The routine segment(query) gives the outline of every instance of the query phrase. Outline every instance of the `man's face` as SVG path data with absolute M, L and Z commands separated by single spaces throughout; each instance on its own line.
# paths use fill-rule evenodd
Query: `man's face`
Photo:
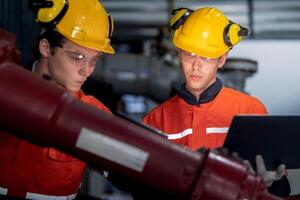
M 76 92 L 80 89 L 83 84 L 92 73 L 94 71 L 96 63 L 102 54 L 98 51 L 80 46 L 68 40 L 66 40 L 62 45 L 62 47 L 57 47 L 50 49 L 53 51 L 49 54 L 47 64 L 48 62 L 48 68 L 50 75 L 56 83 L 71 92 Z
M 186 87 L 191 93 L 197 97 L 198 97 L 212 84 L 216 81 L 216 76 L 218 69 L 222 67 L 225 63 L 227 56 L 227 54 L 224 55 L 218 58 L 210 59 L 194 55 L 194 54 L 187 52 L 183 50 L 179 50 L 179 57 L 181 61 L 182 65 L 182 68 L 186 82 Z

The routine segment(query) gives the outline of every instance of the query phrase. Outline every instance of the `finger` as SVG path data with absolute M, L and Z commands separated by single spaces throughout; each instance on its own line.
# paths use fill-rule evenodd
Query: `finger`
M 253 168 L 248 160 L 243 160 L 243 163 L 248 167 L 249 171 L 253 173 L 254 175 L 255 173 L 255 172 Z
M 260 176 L 261 175 L 266 172 L 266 169 L 264 161 L 262 156 L 258 154 L 255 159 L 256 163 L 257 172 Z
M 281 164 L 276 170 L 272 171 L 265 171 L 265 173 L 261 174 L 262 177 L 267 186 L 267 187 L 271 186 L 273 182 L 281 179 L 285 174 L 285 165 L 283 164 Z
M 275 180 L 274 178 L 275 174 L 274 176 L 275 172 L 273 171 L 271 172 L 269 172 L 262 175 L 264 176 L 261 176 L 265 183 L 267 187 L 270 187 Z
M 286 172 L 286 168 L 284 164 L 280 164 L 282 165 L 279 165 L 277 169 L 275 171 L 275 178 L 274 176 L 275 180 L 279 180 L 284 176 Z

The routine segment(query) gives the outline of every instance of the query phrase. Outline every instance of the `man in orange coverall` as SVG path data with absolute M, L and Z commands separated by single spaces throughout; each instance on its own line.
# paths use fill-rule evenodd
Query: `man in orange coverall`
M 110 38 L 113 26 L 113 21 L 98 0 L 54 0 L 43 3 L 36 3 L 34 8 L 37 13 L 37 19 L 43 28 L 41 34 L 37 39 L 35 46 L 36 48 L 33 54 L 34 61 L 31 67 L 32 72 L 43 78 L 72 93 L 77 98 L 88 104 L 92 105 L 105 112 L 110 113 L 109 109 L 95 98 L 84 94 L 81 87 L 94 70 L 96 63 L 103 53 L 108 53 L 113 54 L 114 50 L 110 44 Z M 7 133 L 0 132 L 0 195 L 6 196 L 21 197 L 31 199 L 49 199 L 53 200 L 74 199 L 79 189 L 86 163 L 50 147 L 40 147 L 27 142 Z
M 178 94 L 152 110 L 144 117 L 144 123 L 154 127 L 168 134 L 168 139 L 174 142 L 188 147 L 194 150 L 201 148 L 213 148 L 222 147 L 232 120 L 233 116 L 239 114 L 268 114 L 265 106 L 256 98 L 223 86 L 221 80 L 216 75 L 218 70 L 224 66 L 229 52 L 243 37 L 248 35 L 249 30 L 231 21 L 219 10 L 215 8 L 205 7 L 194 11 L 186 8 L 180 8 L 173 11 L 174 16 L 170 20 L 171 28 L 175 30 L 173 37 L 174 46 L 178 49 L 178 53 L 182 66 L 182 70 L 185 78 L 185 82 L 181 87 Z M 285 171 L 284 165 L 280 165 L 276 172 L 263 170 L 261 174 L 268 186 L 272 185 L 273 181 L 281 179 Z M 258 155 L 257 160 L 258 168 L 264 168 L 264 163 L 262 158 Z
M 170 22 L 172 27 L 175 31 L 173 38 L 173 43 L 178 50 L 179 58 L 182 64 L 182 69 L 186 82 L 182 85 L 178 94 L 153 110 L 144 118 L 144 122 L 163 131 L 168 134 L 168 139 L 180 144 L 184 145 L 194 150 L 196 150 L 202 147 L 209 148 L 221 147 L 223 145 L 229 126 L 234 115 L 239 114 L 268 114 L 265 106 L 257 99 L 232 89 L 224 87 L 221 81 L 216 76 L 218 70 L 224 66 L 230 49 L 241 40 L 243 36 L 246 36 L 248 30 L 235 23 L 229 21 L 225 15 L 220 10 L 213 8 L 203 8 L 193 11 L 186 9 L 179 9 Z

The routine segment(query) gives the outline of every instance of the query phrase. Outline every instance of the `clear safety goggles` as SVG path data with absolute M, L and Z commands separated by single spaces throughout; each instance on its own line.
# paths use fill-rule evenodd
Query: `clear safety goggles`
M 183 50 L 181 49 L 179 49 L 178 54 L 179 54 L 179 58 L 184 62 L 191 64 L 195 64 L 194 63 L 197 59 L 203 64 L 213 64 L 218 62 L 219 61 L 219 57 L 217 58 L 208 58 L 200 56 L 197 55 Z
M 86 55 L 83 53 L 77 50 L 67 47 L 61 46 L 60 48 L 66 53 L 68 57 L 71 62 L 71 64 L 75 65 L 81 68 L 83 68 L 87 66 L 92 66 L 94 67 L 100 58 L 103 54 L 103 52 L 101 52 L 96 56 L 90 56 Z

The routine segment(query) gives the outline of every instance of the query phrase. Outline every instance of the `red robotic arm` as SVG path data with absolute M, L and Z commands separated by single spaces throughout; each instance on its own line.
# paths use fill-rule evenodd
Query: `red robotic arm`
M 228 156 L 222 155 L 216 152 L 196 153 L 172 143 L 140 127 L 114 116 L 106 114 L 73 98 L 70 94 L 12 63 L 5 63 L 0 66 L 0 127 L 18 136 L 40 145 L 53 146 L 80 158 L 93 165 L 121 175 L 152 190 L 166 194 L 174 199 L 205 199 L 209 200 L 216 199 L 220 200 L 245 199 L 280 199 L 268 194 L 261 179 L 247 171 L 246 167 L 238 161 Z
M 52 146 L 77 157 L 96 167 L 107 170 L 112 173 L 118 174 L 136 184 L 141 185 L 148 190 L 162 194 L 168 199 L 215 200 L 252 199 L 263 200 L 277 200 L 281 199 L 268 193 L 262 179 L 249 172 L 241 162 L 227 155 L 223 155 L 215 151 L 208 151 L 204 153 L 195 152 L 172 143 L 153 133 L 134 124 L 115 116 L 111 116 L 75 99 L 71 94 L 15 64 L 8 62 L 0 64 L 0 129 L 39 145 Z

